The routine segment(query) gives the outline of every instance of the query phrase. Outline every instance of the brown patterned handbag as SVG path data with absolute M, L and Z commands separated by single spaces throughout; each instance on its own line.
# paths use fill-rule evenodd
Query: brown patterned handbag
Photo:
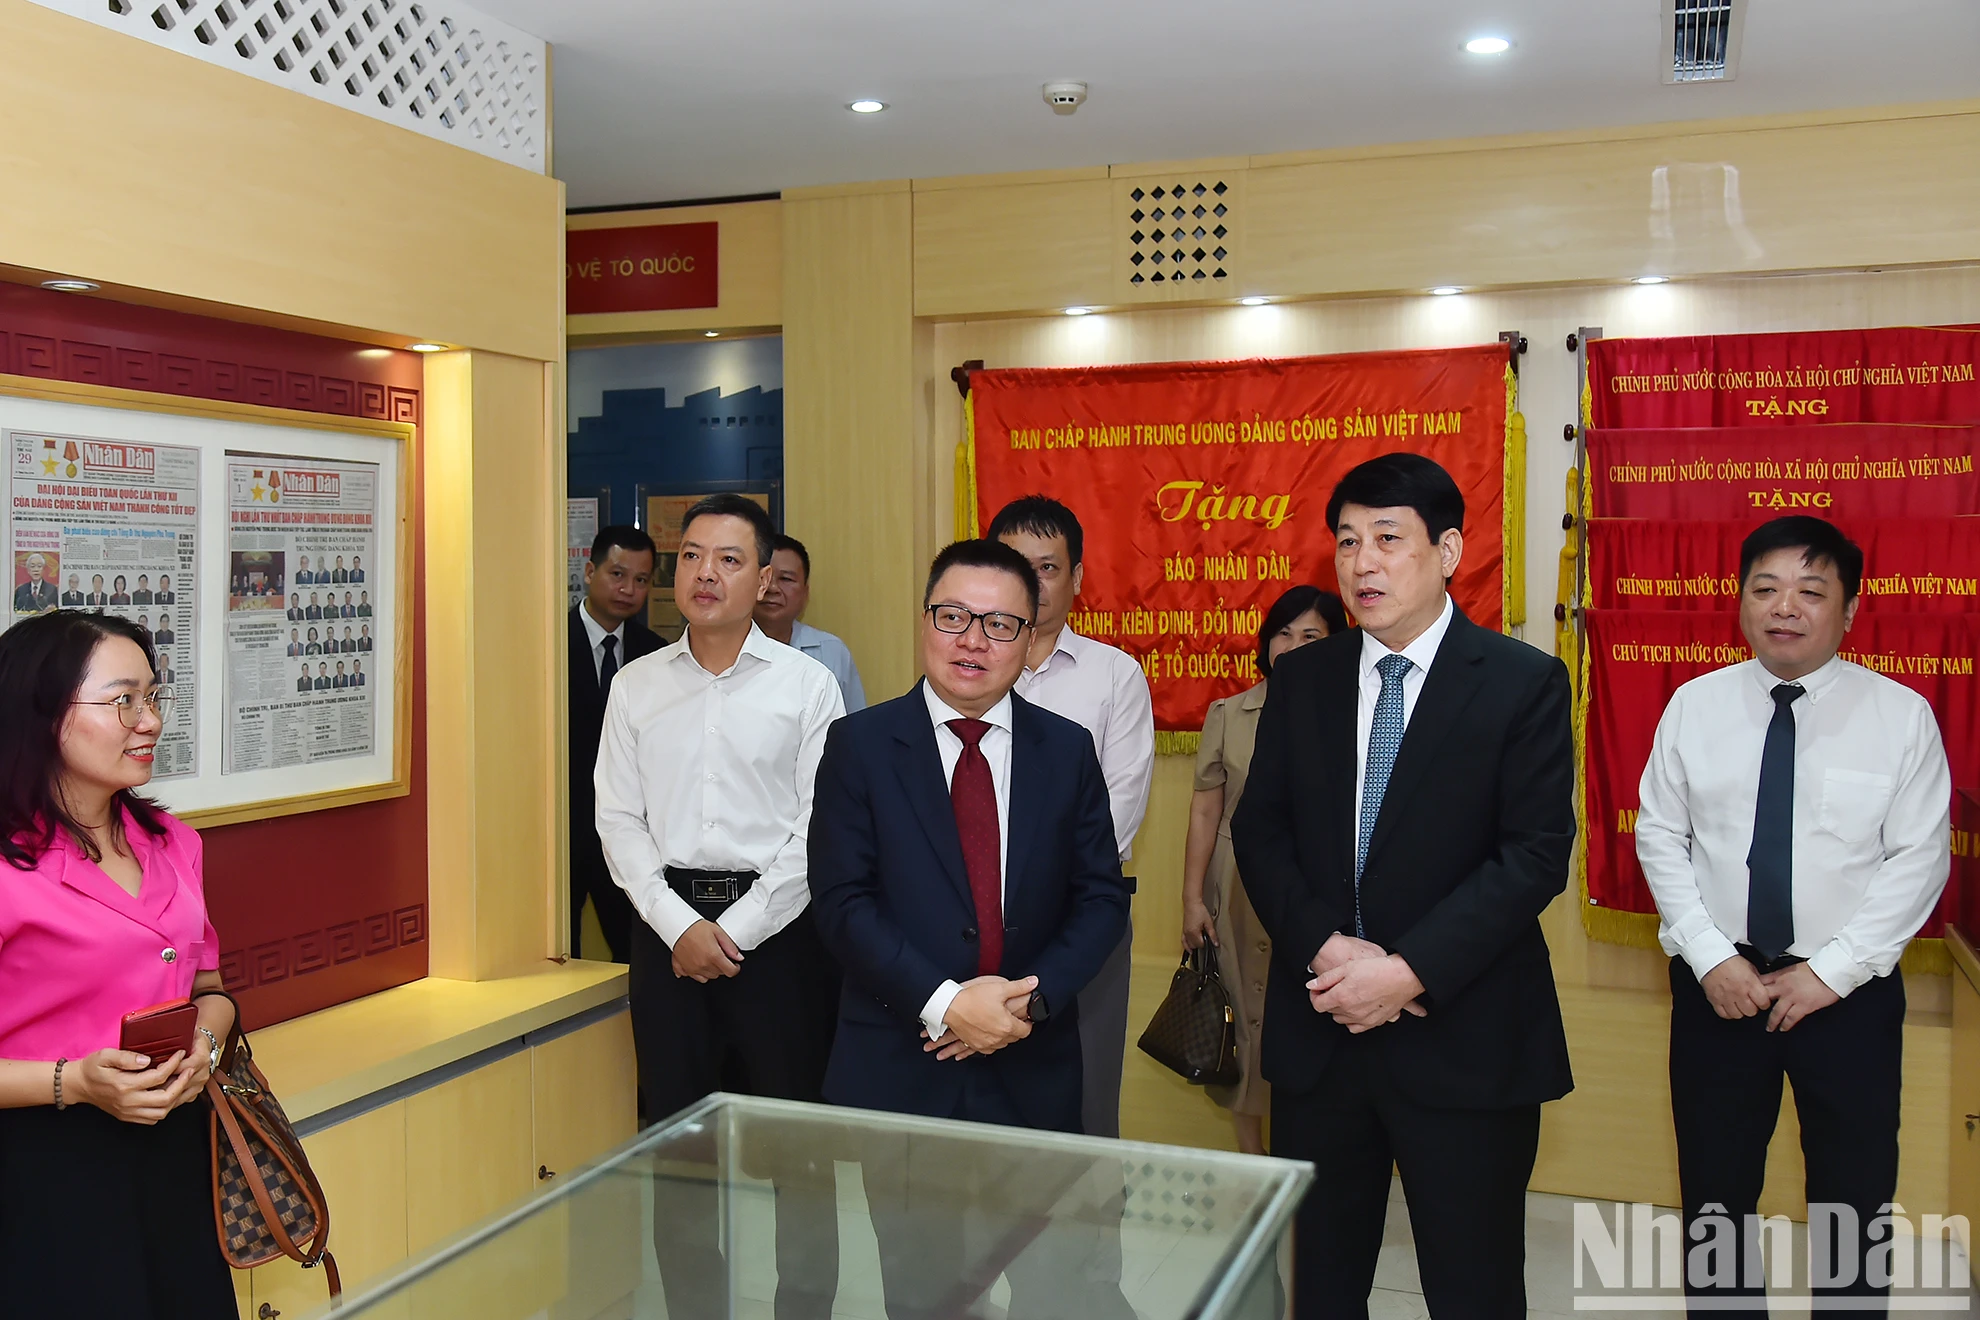
M 326 1199 L 293 1127 L 253 1059 L 236 1004 L 235 1022 L 222 1055 L 221 1068 L 206 1081 L 205 1093 L 210 1105 L 216 1220 L 222 1254 L 232 1268 L 246 1270 L 285 1257 L 308 1268 L 323 1266 L 331 1298 L 341 1296 L 341 1283 L 334 1257 L 328 1252 L 329 1212 Z
M 1230 996 L 1217 971 L 1216 950 L 1206 939 L 1196 950 L 1186 953 L 1163 1002 L 1159 1005 L 1138 1042 L 1139 1048 L 1192 1083 L 1235 1087 L 1243 1078 L 1235 1052 L 1235 1020 Z

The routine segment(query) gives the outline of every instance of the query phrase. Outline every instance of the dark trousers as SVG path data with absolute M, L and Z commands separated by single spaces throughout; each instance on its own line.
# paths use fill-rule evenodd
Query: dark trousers
M 965 1314 L 1003 1274 L 1011 1284 L 1009 1320 L 1133 1320 L 1134 1313 L 1120 1291 L 1119 1236 L 1121 1212 L 1119 1161 L 1086 1159 L 1051 1151 L 1028 1153 L 924 1135 L 879 1134 L 866 1139 L 861 1168 L 869 1211 L 879 1249 L 888 1320 L 944 1320 Z M 954 1120 L 1014 1127 L 1026 1125 L 992 1070 L 961 1063 L 968 1071 Z M 1112 1269 L 1106 1268 L 1105 1231 L 1112 1230 Z
M 1393 1167 L 1403 1180 L 1425 1300 L 1432 1317 L 1497 1317 L 1520 1320 L 1525 1316 L 1525 1195 L 1537 1152 L 1540 1106 L 1492 1110 L 1432 1109 L 1412 1102 L 1395 1093 L 1372 1035 L 1343 1041 L 1317 1087 L 1303 1093 L 1275 1086 L 1272 1093 L 1272 1154 L 1315 1163 L 1317 1174 L 1295 1221 L 1294 1313 L 1298 1320 L 1365 1319 L 1383 1238 Z
M 1737 1280 L 1733 1286 L 1686 1285 L 1687 1294 L 1717 1297 L 1752 1296 L 1751 1314 L 1767 1315 L 1763 1287 L 1744 1287 L 1754 1243 L 1746 1232 L 1747 1216 L 1755 1214 L 1764 1181 L 1767 1151 L 1779 1115 L 1784 1077 L 1792 1084 L 1800 1128 L 1812 1227 L 1822 1205 L 1850 1206 L 1859 1231 L 1824 1235 L 1832 1240 L 1826 1278 L 1852 1273 L 1838 1258 L 1855 1260 L 1853 1285 L 1810 1289 L 1817 1293 L 1870 1296 L 1888 1293 L 1865 1282 L 1863 1229 L 1894 1197 L 1897 1177 L 1903 1023 L 1906 1003 L 1902 979 L 1894 973 L 1868 982 L 1837 1003 L 1812 1013 L 1787 1032 L 1767 1032 L 1765 1015 L 1731 1020 L 1719 1018 L 1683 958 L 1671 962 L 1670 1082 L 1687 1234 L 1706 1205 L 1721 1206 L 1739 1228 Z
M 629 897 L 613 880 L 600 860 L 595 867 L 574 856 L 571 872 L 570 901 L 571 932 L 570 957 L 582 957 L 582 915 L 586 897 L 590 899 L 613 962 L 627 963 L 630 959 L 633 926 L 639 924 Z M 574 822 L 573 829 L 589 828 L 588 823 Z
M 806 911 L 776 935 L 749 951 L 739 975 L 702 984 L 672 974 L 670 949 L 643 921 L 634 923 L 631 948 L 630 1004 L 641 1090 L 652 1121 L 675 1113 L 715 1090 L 822 1103 L 822 1081 L 836 1025 L 839 978 Z M 777 1320 L 828 1320 L 837 1288 L 838 1248 L 833 1151 L 775 1152 L 745 1173 L 771 1178 L 776 1199 Z M 689 1162 L 655 1178 L 654 1245 L 671 1316 L 724 1316 L 730 1313 L 730 1273 L 720 1245 L 725 1164 Z
M 209 1130 L 210 1108 L 202 1098 L 180 1108 L 154 1127 L 124 1123 L 93 1107 L 77 1104 L 59 1112 L 50 1105 L 0 1111 L 0 1310 L 0 1315 L 75 1318 L 79 1320 L 229 1320 L 237 1314 L 233 1283 L 216 1238 Z

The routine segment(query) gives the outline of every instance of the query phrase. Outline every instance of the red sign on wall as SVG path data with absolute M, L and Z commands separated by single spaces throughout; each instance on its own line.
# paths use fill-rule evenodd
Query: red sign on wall
M 718 261 L 718 221 L 698 223 L 568 231 L 566 237 L 567 315 L 717 307 L 719 300 Z

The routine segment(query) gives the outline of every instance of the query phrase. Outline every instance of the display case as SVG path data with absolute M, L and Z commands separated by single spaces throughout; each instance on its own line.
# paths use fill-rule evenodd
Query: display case
M 1273 1319 L 1286 1313 L 1292 1215 L 1312 1176 L 1311 1166 L 1291 1161 L 717 1094 L 650 1130 L 590 1167 L 554 1177 L 542 1193 L 347 1295 L 338 1314 L 351 1320 L 537 1320 L 657 1317 L 680 1320 L 770 1319 L 774 1313 L 867 1320 L 974 1315 L 1092 1320 Z

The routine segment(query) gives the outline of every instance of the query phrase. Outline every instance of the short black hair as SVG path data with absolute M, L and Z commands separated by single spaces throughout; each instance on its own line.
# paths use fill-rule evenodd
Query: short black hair
M 1433 544 L 1448 530 L 1463 528 L 1465 508 L 1462 494 L 1448 472 L 1436 462 L 1419 454 L 1398 451 L 1384 454 L 1357 465 L 1338 481 L 1327 504 L 1326 518 L 1329 531 L 1338 531 L 1341 511 L 1348 503 L 1370 508 L 1409 507 L 1423 519 Z
M 1027 558 L 1001 541 L 991 538 L 954 541 L 938 553 L 931 566 L 924 592 L 924 609 L 931 603 L 934 588 L 948 569 L 959 567 L 990 568 L 1005 571 L 1017 577 L 1024 586 L 1034 622 L 1037 614 L 1040 591 L 1038 575 Z
M 694 520 L 703 516 L 718 516 L 737 517 L 749 523 L 753 531 L 758 555 L 758 567 L 767 566 L 773 553 L 778 530 L 764 507 L 743 494 L 725 492 L 704 497 L 689 508 L 682 519 L 681 532 L 683 538 Z
M 807 549 L 802 542 L 793 537 L 780 533 L 773 538 L 772 552 L 787 551 L 796 554 L 800 559 L 803 566 L 805 579 L 807 583 L 811 569 L 811 560 Z
M 1301 584 L 1290 588 L 1280 595 L 1267 612 L 1258 632 L 1257 661 L 1260 674 L 1268 677 L 1273 666 L 1268 654 L 1271 641 L 1280 631 L 1309 611 L 1319 612 L 1330 636 L 1346 631 L 1349 626 L 1343 602 L 1337 594 L 1311 585 Z
M 1863 550 L 1832 523 L 1820 518 L 1803 515 L 1789 515 L 1767 521 L 1747 536 L 1741 546 L 1739 572 L 1740 587 L 1743 592 L 1754 565 L 1769 554 L 1784 549 L 1802 549 L 1804 565 L 1813 568 L 1829 565 L 1834 567 L 1843 585 L 1845 605 L 1857 597 L 1860 588 L 1864 563 Z
M 656 547 L 649 533 L 630 525 L 619 524 L 602 527 L 594 538 L 590 551 L 590 562 L 602 565 L 612 548 L 617 547 L 629 553 L 645 553 L 657 557 Z
M 1023 496 L 1008 503 L 995 515 L 986 534 L 987 539 L 999 540 L 1006 534 L 1017 532 L 1048 538 L 1056 535 L 1064 538 L 1070 557 L 1069 570 L 1083 563 L 1083 530 L 1077 516 L 1064 504 L 1041 493 Z

